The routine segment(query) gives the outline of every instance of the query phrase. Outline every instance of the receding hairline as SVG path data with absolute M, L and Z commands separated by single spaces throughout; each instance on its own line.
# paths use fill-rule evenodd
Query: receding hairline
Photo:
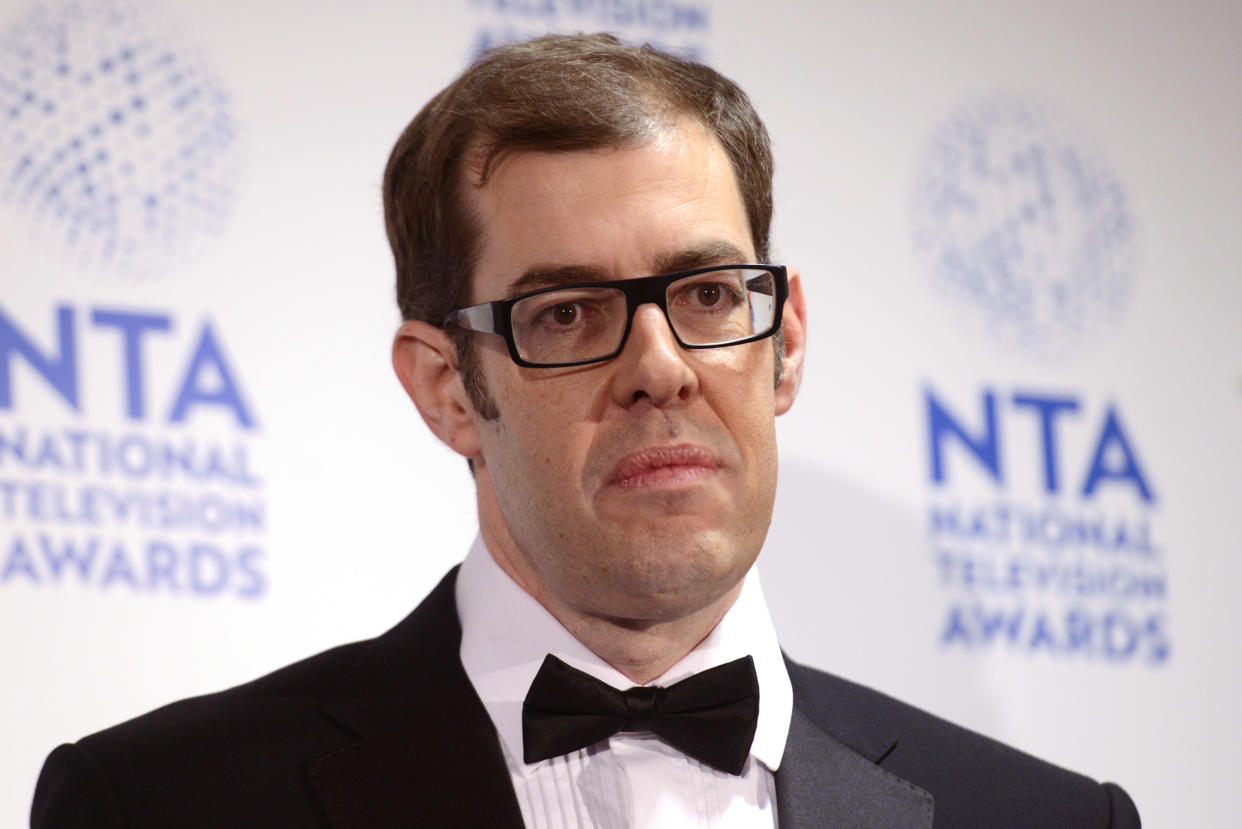
M 592 145 L 561 149 L 489 144 L 484 138 L 473 142 L 463 153 L 457 182 L 459 208 L 467 213 L 475 226 L 474 261 L 464 280 L 463 303 L 486 301 L 475 294 L 478 258 L 489 243 L 489 227 L 479 210 L 479 197 L 502 165 L 514 159 L 526 156 L 562 156 L 580 153 L 606 153 L 641 149 L 682 130 L 692 129 L 716 151 L 727 173 L 742 216 L 751 251 L 757 252 L 757 242 L 750 222 L 740 179 L 726 148 L 710 125 L 693 112 L 675 110 L 669 106 L 662 115 L 651 120 L 651 129 L 637 136 L 625 137 Z M 738 263 L 752 259 L 730 242 L 709 240 L 704 243 L 665 252 L 653 264 L 656 273 L 687 269 L 706 264 L 726 264 L 725 259 Z M 517 273 L 506 296 L 557 283 L 563 280 L 540 280 L 537 273 Z M 577 263 L 551 261 L 533 266 L 533 270 L 562 271 L 582 267 Z M 590 282 L 608 278 L 598 271 Z M 582 274 L 577 281 L 585 281 L 589 278 Z
M 618 130 L 593 142 L 560 147 L 536 140 L 520 141 L 489 133 L 485 128 L 478 128 L 467 137 L 467 145 L 462 153 L 457 185 L 468 184 L 478 188 L 485 186 L 498 165 L 510 157 L 527 153 L 544 154 L 602 151 L 610 147 L 618 149 L 637 149 L 679 128 L 690 126 L 701 130 L 722 149 L 726 149 L 709 123 L 687 105 L 679 104 L 657 85 L 646 83 L 637 91 L 633 112 L 640 117 L 624 131 Z M 734 179 L 737 184 L 737 173 L 734 169 Z

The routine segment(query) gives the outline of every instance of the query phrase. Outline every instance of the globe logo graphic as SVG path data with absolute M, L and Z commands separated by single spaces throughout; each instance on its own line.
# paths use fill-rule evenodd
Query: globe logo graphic
M 1047 102 L 1030 96 L 999 95 L 956 111 L 934 134 L 921 159 L 913 204 L 913 242 L 927 276 L 970 329 L 982 330 L 996 342 L 1039 359 L 1063 360 L 1121 322 L 1130 296 L 1135 257 L 1133 224 L 1119 181 L 1070 120 Z
M 104 0 L 67 0 L 30 6 L 0 35 L 0 201 L 9 211 L 4 220 L 20 222 L 23 234 L 40 248 L 56 248 L 84 270 L 143 277 L 167 274 L 204 240 L 219 234 L 232 210 L 239 167 L 235 125 L 225 90 L 172 24 L 147 3 Z

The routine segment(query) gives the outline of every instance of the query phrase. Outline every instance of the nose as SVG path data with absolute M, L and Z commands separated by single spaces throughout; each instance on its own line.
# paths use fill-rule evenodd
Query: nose
M 646 400 L 657 406 L 664 406 L 690 398 L 699 391 L 699 378 L 691 363 L 686 360 L 687 353 L 677 342 L 662 311 L 654 304 L 644 304 L 635 310 L 627 341 L 621 354 L 616 358 L 613 381 L 613 397 L 618 406 L 627 407 Z

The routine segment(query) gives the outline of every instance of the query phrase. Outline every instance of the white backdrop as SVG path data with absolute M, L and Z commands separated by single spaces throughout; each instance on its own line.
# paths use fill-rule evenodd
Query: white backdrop
M 751 3 L 722 0 L 455 0 L 445 3 L 1 2 L 0 58 L 0 658 L 3 662 L 0 824 L 22 824 L 41 760 L 52 747 L 179 697 L 226 687 L 333 644 L 377 634 L 401 618 L 463 553 L 475 531 L 471 485 L 462 461 L 432 440 L 391 375 L 387 351 L 397 321 L 378 190 L 383 164 L 401 127 L 488 39 L 555 29 L 606 29 L 699 53 L 746 87 L 772 132 L 778 156 L 775 259 L 802 269 L 810 308 L 811 350 L 802 398 L 778 426 L 782 458 L 777 514 L 761 563 L 768 598 L 791 656 L 882 689 L 1053 761 L 1127 786 L 1149 826 L 1227 826 L 1237 754 L 1242 647 L 1235 632 L 1242 543 L 1236 505 L 1242 489 L 1242 156 L 1242 12 L 1227 2 L 1176 8 L 1089 3 Z

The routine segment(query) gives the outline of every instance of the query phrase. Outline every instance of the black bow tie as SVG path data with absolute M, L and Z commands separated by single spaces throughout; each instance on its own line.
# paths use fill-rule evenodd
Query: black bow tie
M 548 654 L 531 685 L 523 706 L 524 757 L 526 764 L 576 751 L 624 731 L 649 731 L 696 760 L 733 775 L 740 775 L 754 738 L 759 707 L 759 688 L 752 657 L 747 656 L 702 672 L 668 687 L 637 686 L 621 692 Z

